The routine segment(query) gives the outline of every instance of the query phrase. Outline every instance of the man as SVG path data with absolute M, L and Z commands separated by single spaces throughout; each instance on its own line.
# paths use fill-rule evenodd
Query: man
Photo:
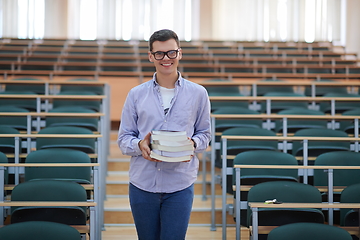
M 124 155 L 131 155 L 129 175 L 130 179 L 129 194 L 131 208 L 139 240 L 184 240 L 190 216 L 194 193 L 193 184 L 197 178 L 199 161 L 195 154 L 190 161 L 182 162 L 163 162 L 150 157 L 151 130 L 185 131 L 193 143 L 195 153 L 204 151 L 208 146 L 210 139 L 210 102 L 205 88 L 183 78 L 177 69 L 179 61 L 182 57 L 182 52 L 177 34 L 171 30 L 164 29 L 154 32 L 149 41 L 149 61 L 154 63 L 156 70 L 153 79 L 131 89 L 124 104 L 117 142 Z

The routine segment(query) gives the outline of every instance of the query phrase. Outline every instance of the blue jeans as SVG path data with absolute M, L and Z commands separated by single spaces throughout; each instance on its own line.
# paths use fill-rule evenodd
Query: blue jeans
M 191 212 L 194 194 L 194 189 L 193 185 L 183 190 L 172 193 L 154 193 L 141 190 L 130 183 L 129 186 L 129 192 L 130 204 L 139 240 L 184 240 L 185 238 Z

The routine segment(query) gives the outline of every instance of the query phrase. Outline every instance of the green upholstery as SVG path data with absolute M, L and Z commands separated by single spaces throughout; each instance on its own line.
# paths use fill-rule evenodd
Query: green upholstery
M 270 112 L 272 113 L 276 113 L 282 110 L 290 109 L 295 108 L 301 108 L 308 109 L 308 102 L 306 101 L 285 101 L 273 100 L 275 101 L 271 101 L 271 107 Z M 288 92 L 268 92 L 263 95 L 263 96 L 270 97 L 305 97 L 304 95 L 296 93 Z M 261 104 L 261 111 L 263 112 L 267 112 L 267 110 L 266 101 L 262 101 Z
M 56 108 L 64 106 L 81 106 L 95 111 L 98 112 L 101 110 L 101 101 L 96 99 L 92 100 L 91 99 L 87 100 L 87 99 L 82 100 L 72 99 L 54 99 L 53 102 L 53 108 Z M 58 94 L 61 95 L 95 95 L 96 97 L 96 93 L 88 91 L 62 91 Z
M 49 138 L 43 137 L 45 138 L 36 138 L 36 146 L 37 150 L 49 148 L 70 148 L 80 150 L 87 153 L 95 153 L 95 138 L 58 138 L 52 137 L 54 138 Z M 37 133 L 42 134 L 94 134 L 91 130 L 84 128 L 80 127 L 68 126 L 59 126 L 55 127 L 47 127 L 42 129 Z
M 333 97 L 337 98 L 338 97 L 342 97 L 349 98 L 349 101 L 336 101 L 335 99 L 335 113 L 342 113 L 346 111 L 355 109 L 359 108 L 360 104 L 360 102 L 358 101 L 351 101 L 351 98 L 360 98 L 360 95 L 356 94 L 342 93 L 328 93 L 322 96 L 325 97 Z M 326 113 L 331 113 L 331 102 L 329 101 L 322 101 L 320 103 L 319 102 L 320 110 Z
M 6 154 L 15 154 L 15 142 L 14 137 L 0 137 L 0 152 L 2 152 Z M 17 129 L 7 126 L 0 125 L 0 134 L 19 134 L 19 132 Z M 14 162 L 14 159 L 9 159 L 9 162 Z
M 5 227 L 0 228 L 0 240 L 61 240 L 81 240 L 81 236 L 79 232 L 74 228 L 70 226 L 63 224 L 53 222 L 43 221 L 28 221 L 26 222 L 16 223 L 4 226 Z
M 349 120 L 340 121 L 340 128 L 343 132 L 344 131 L 349 134 L 353 134 L 355 133 L 355 129 L 354 122 L 353 120 L 347 121 Z M 356 109 L 345 111 L 342 114 L 342 115 L 347 116 L 359 116 L 360 114 L 360 108 L 356 108 Z M 360 120 L 359 122 L 359 130 L 360 128 Z
M 360 203 L 360 183 L 356 183 L 345 188 L 341 193 L 340 198 L 340 202 L 343 203 Z M 340 211 L 340 224 L 343 226 L 359 226 L 359 215 L 358 208 L 356 212 L 354 209 L 349 209 L 341 208 Z
M 227 140 L 227 155 L 236 155 L 242 152 L 254 150 L 270 150 L 277 151 L 277 142 L 273 141 L 249 140 Z M 269 130 L 261 128 L 245 128 L 238 127 L 234 128 L 230 128 L 226 130 L 222 134 L 222 136 L 228 135 L 253 136 L 276 136 L 276 134 Z M 221 150 L 216 151 L 215 162 L 215 166 L 222 169 L 222 160 L 221 156 L 222 152 L 222 143 L 220 149 Z M 233 160 L 228 158 L 227 163 L 227 167 L 233 167 Z M 229 194 L 233 194 L 232 185 L 233 184 L 229 184 L 227 191 Z M 228 176 L 227 182 L 230 183 L 232 182 L 232 176 Z
M 104 93 L 104 87 L 101 85 L 69 85 L 63 84 L 61 87 L 60 91 L 62 92 L 73 91 L 85 91 L 92 92 L 98 95 L 103 95 Z M 94 82 L 98 82 L 97 80 L 84 78 L 75 78 L 77 79 L 72 79 L 68 80 L 69 82 L 74 81 L 81 81 L 85 83 L 87 82 L 89 83 Z
M 91 167 L 73 167 L 69 166 L 67 167 L 25 167 L 25 181 L 36 180 L 65 180 L 89 184 L 91 183 Z M 72 149 L 58 148 L 54 149 L 51 148 L 47 149 L 37 150 L 28 154 L 26 158 L 25 163 L 91 163 L 89 156 L 85 153 L 81 151 Z
M 216 119 L 215 122 L 215 130 L 218 132 L 222 132 L 225 130 L 229 128 L 236 127 L 247 127 L 262 128 L 262 120 L 260 119 Z M 247 108 L 239 107 L 223 107 L 213 112 L 214 115 L 219 114 L 260 114 L 259 112 L 251 110 Z
M 325 152 L 336 151 L 350 151 L 350 142 L 346 141 L 308 141 L 308 156 L 312 156 L 316 157 Z M 327 129 L 302 129 L 295 132 L 294 136 L 322 137 L 342 137 L 346 138 L 349 136 L 344 132 L 339 130 Z M 294 141 L 293 143 L 292 154 L 295 156 L 303 156 L 303 143 L 299 141 Z
M 62 201 L 87 202 L 87 194 L 85 189 L 77 183 L 66 181 L 44 180 L 39 180 L 35 181 L 30 181 L 21 183 L 15 186 L 11 195 L 11 201 Z M 71 225 L 82 225 L 86 224 L 87 216 L 87 207 L 66 207 L 68 206 L 60 207 L 47 207 L 43 206 L 39 207 L 35 206 L 33 207 L 11 207 L 11 223 L 15 223 L 27 221 L 48 221 L 61 223 Z
M 25 116 L 1 116 L 0 119 L 0 125 L 12 127 L 17 129 L 21 131 L 26 131 L 27 129 L 27 117 Z M 30 112 L 27 109 L 14 106 L 6 105 L 2 105 L 4 106 L 0 106 L 0 112 Z
M 45 82 L 37 84 L 20 84 L 15 82 L 18 81 L 40 81 L 42 80 L 38 78 L 26 77 L 22 77 L 20 78 L 12 79 L 12 80 L 8 82 L 5 86 L 5 91 L 13 91 L 17 92 L 28 91 L 33 92 L 36 94 L 45 94 Z
M 264 202 L 267 200 L 271 200 L 275 199 L 280 202 L 289 203 L 322 203 L 321 194 L 317 188 L 311 185 L 290 181 L 270 181 L 257 184 L 250 189 L 248 195 L 248 202 Z M 291 223 L 300 222 L 311 222 L 324 223 L 324 215 L 320 209 L 307 208 L 285 209 L 270 209 L 258 208 L 258 219 L 259 226 L 278 226 Z M 251 222 L 252 213 L 250 208 L 248 206 L 248 225 L 252 225 Z
M 322 96 L 328 93 L 335 93 L 346 94 L 348 93 L 347 88 L 348 87 L 332 86 L 323 86 L 317 85 L 319 86 L 315 86 L 315 96 Z M 305 95 L 308 96 L 312 96 L 312 91 L 311 86 L 306 86 L 305 89 Z M 340 82 L 335 80 L 329 79 L 321 79 L 319 80 L 313 81 L 315 84 L 319 82 Z
M 314 165 L 319 166 L 360 166 L 360 152 L 342 151 L 333 151 L 331 152 L 323 153 L 316 158 Z M 353 184 L 360 183 L 360 170 L 354 169 L 333 169 L 333 186 L 349 186 Z M 328 186 L 328 176 L 327 171 L 316 169 L 314 171 L 314 186 Z
M 298 165 L 297 161 L 294 156 L 287 153 L 267 150 L 254 150 L 240 153 L 235 157 L 233 164 L 236 165 Z M 281 180 L 298 181 L 298 173 L 297 169 L 250 169 L 246 168 L 241 170 L 241 184 L 246 185 L 254 185 L 264 181 Z M 235 168 L 233 173 L 234 185 L 235 183 Z
M 293 133 L 297 131 L 297 130 L 309 128 L 327 128 L 327 121 L 325 120 L 317 120 L 295 119 L 287 119 L 287 132 L 289 133 Z M 280 115 L 325 115 L 324 113 L 320 111 L 302 108 L 291 108 L 289 109 L 283 110 L 278 112 L 277 114 Z M 275 120 L 275 131 L 278 132 L 282 132 L 283 130 L 283 121 L 282 119 L 280 120 Z
M 281 226 L 274 229 L 268 234 L 267 240 L 352 240 L 351 235 L 345 230 L 341 228 L 334 226 L 325 224 L 317 223 L 291 223 L 293 224 L 288 224 Z
M 266 93 L 273 92 L 291 93 L 295 92 L 294 91 L 292 86 L 282 86 L 268 85 L 270 86 L 262 85 L 258 85 L 256 91 L 257 92 L 257 96 L 262 96 L 266 94 Z M 258 81 L 260 82 L 285 82 L 284 80 L 276 79 L 267 79 L 263 80 Z
M 8 159 L 6 155 L 4 153 L 0 152 L 0 163 L 8 163 Z M 8 172 L 7 168 L 5 168 L 4 173 L 4 183 L 7 184 L 8 182 Z
M 204 86 L 207 91 L 209 96 L 243 96 L 240 92 L 239 87 L 237 86 Z M 221 101 L 211 100 L 211 111 L 213 112 L 216 110 L 221 109 L 224 107 L 239 107 L 248 108 L 248 102 L 246 101 Z M 211 79 L 206 81 L 210 82 L 229 82 L 229 80 L 221 79 Z
M 93 118 L 83 117 L 53 117 L 49 116 L 47 117 L 46 118 L 46 126 L 48 127 L 59 126 L 75 126 L 87 128 L 91 130 L 92 131 L 96 131 L 98 130 L 98 126 L 99 120 L 97 117 Z M 78 106 L 64 106 L 60 107 L 54 108 L 49 111 L 51 113 L 96 113 L 95 111 L 84 107 Z
M 0 106 L 5 106 L 3 105 L 18 107 L 26 109 L 30 111 L 34 111 L 34 113 L 37 109 L 37 106 L 36 99 L 32 98 L 33 99 L 25 99 L 27 98 L 21 99 L 11 98 L 5 99 L 7 98 L 1 98 L 0 101 Z M 2 91 L 4 92 L 0 92 L 0 94 L 13 95 L 36 95 L 36 93 L 35 92 L 27 91 Z

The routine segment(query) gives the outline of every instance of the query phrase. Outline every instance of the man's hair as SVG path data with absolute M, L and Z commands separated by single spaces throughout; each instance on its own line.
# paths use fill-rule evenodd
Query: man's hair
M 151 52 L 153 49 L 153 43 L 156 41 L 166 41 L 172 39 L 174 39 L 179 47 L 180 47 L 180 44 L 179 39 L 177 35 L 174 31 L 167 29 L 163 29 L 157 31 L 152 34 L 149 40 L 149 48 Z

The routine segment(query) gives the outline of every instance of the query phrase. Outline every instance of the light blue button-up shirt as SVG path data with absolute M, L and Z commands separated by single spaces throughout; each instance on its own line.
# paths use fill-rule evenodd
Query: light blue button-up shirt
M 195 153 L 202 152 L 207 148 L 211 138 L 210 129 L 210 103 L 207 92 L 202 86 L 182 78 L 180 73 L 177 81 L 175 85 L 175 94 L 170 106 L 168 113 L 165 115 L 161 96 L 155 73 L 153 79 L 137 86 L 130 90 L 123 108 L 117 142 L 123 154 L 131 156 L 129 174 L 130 182 L 140 189 L 151 192 L 169 193 L 181 190 L 188 187 L 196 181 L 198 171 L 199 161 L 196 155 L 192 158 L 190 162 L 155 162 L 144 159 L 137 143 L 153 130 L 161 130 L 186 131 L 188 136 L 194 140 L 196 145 Z

